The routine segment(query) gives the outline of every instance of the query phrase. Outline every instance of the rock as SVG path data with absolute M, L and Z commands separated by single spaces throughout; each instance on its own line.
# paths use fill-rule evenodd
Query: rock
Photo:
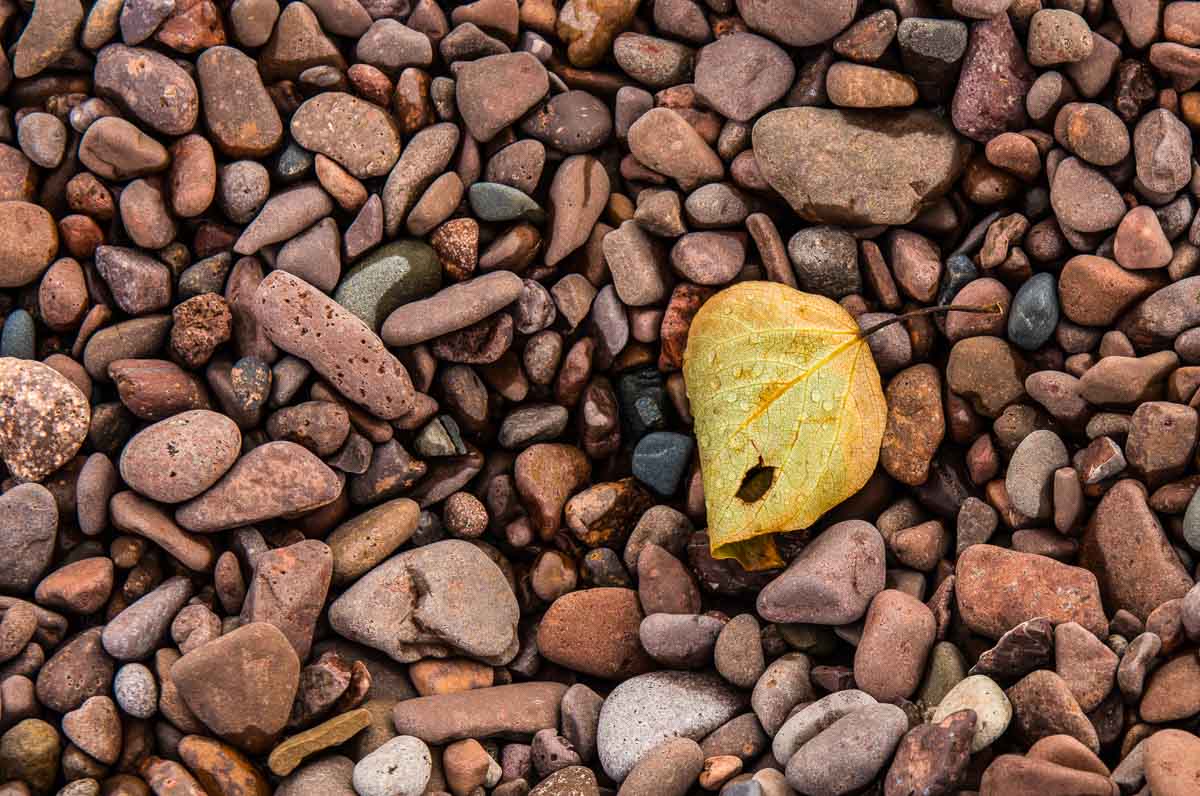
M 854 678 L 860 689 L 882 702 L 893 702 L 911 697 L 915 693 L 925 668 L 925 660 L 935 640 L 935 620 L 929 608 L 908 594 L 888 588 L 875 596 L 866 615 L 861 639 L 857 647 L 854 660 Z
M 47 794 L 54 786 L 59 765 L 61 747 L 58 734 L 52 725 L 37 718 L 27 718 L 6 731 L 0 738 L 0 769 L 4 772 L 6 779 L 29 783 L 37 794 Z M 23 789 L 24 793 L 29 793 L 28 789 Z
M 982 751 L 1004 734 L 1012 718 L 1012 705 L 1002 689 L 990 678 L 984 675 L 972 675 L 962 680 L 947 692 L 936 707 L 930 720 L 938 724 L 964 710 L 974 711 L 976 718 L 970 750 L 973 754 Z
M 690 186 L 717 180 L 724 176 L 724 166 L 718 156 L 696 130 L 677 112 L 669 108 L 653 108 L 637 119 L 631 126 L 628 133 L 628 145 L 633 156 L 644 166 L 678 181 L 681 185 Z
M 756 684 L 751 696 L 751 705 L 764 730 L 770 735 L 776 732 L 785 722 L 793 708 L 802 702 L 811 701 L 814 695 L 811 680 L 811 661 L 804 653 L 785 653 L 769 665 Z
M 516 600 L 500 569 L 477 547 L 461 540 L 448 540 L 407 551 L 372 569 L 329 606 L 330 625 L 342 636 L 382 651 L 399 662 L 411 662 L 427 656 L 442 657 L 462 653 L 499 666 L 511 661 L 517 650 L 516 624 L 518 616 Z M 386 614 L 388 622 L 378 621 Z
M 772 754 L 779 765 L 784 766 L 799 749 L 841 718 L 862 708 L 877 703 L 870 695 L 856 689 L 848 689 L 830 694 L 796 710 L 776 733 L 772 743 Z
M 1190 178 L 1192 141 L 1190 129 L 1167 109 L 1153 109 L 1139 120 L 1133 134 L 1133 147 L 1137 177 L 1140 183 L 1148 189 L 1161 194 L 1172 194 L 1185 186 Z
M 700 738 L 735 716 L 745 707 L 745 699 L 712 674 L 661 671 L 634 677 L 619 684 L 605 701 L 601 711 L 597 738 L 599 758 L 606 773 L 616 781 L 623 781 L 639 762 L 659 744 L 670 737 Z
M 865 614 L 871 601 L 884 587 L 885 553 L 883 540 L 876 528 L 866 522 L 854 520 L 835 524 L 811 541 L 792 562 L 787 569 L 760 592 L 757 601 L 758 614 L 769 621 L 841 625 L 856 621 Z
M 132 491 L 127 490 L 112 496 L 108 506 L 113 526 L 120 531 L 143 537 L 156 543 L 183 565 L 195 571 L 207 571 L 212 568 L 216 555 L 212 543 L 207 539 L 190 535 L 181 528 L 156 504 L 141 497 Z
M 1139 405 L 1132 415 L 1129 434 L 1125 447 L 1125 456 L 1135 472 L 1144 479 L 1149 488 L 1155 488 L 1182 475 L 1195 447 L 1199 417 L 1192 407 L 1164 401 L 1149 401 Z
M 560 701 L 567 686 L 550 682 L 526 682 L 463 692 L 402 700 L 395 705 L 393 716 L 396 730 L 402 735 L 411 734 L 430 744 L 440 744 L 464 738 L 484 738 L 499 734 L 531 736 L 540 729 L 557 726 Z
M 99 51 L 93 75 L 96 94 L 111 100 L 140 121 L 157 132 L 170 136 L 179 136 L 191 132 L 198 121 L 200 105 L 196 84 L 188 73 L 168 57 L 152 50 L 112 44 Z
M 564 160 L 557 170 L 549 188 L 549 202 L 551 217 L 549 237 L 544 256 L 547 265 L 555 265 L 572 252 L 585 244 L 596 222 L 600 217 L 608 201 L 610 193 L 609 179 L 600 161 L 587 155 L 575 155 Z
M 1052 511 L 1051 489 L 1054 471 L 1069 464 L 1069 457 L 1065 446 L 1056 433 L 1046 430 L 1035 430 L 1023 439 L 1014 452 L 1008 468 L 1005 483 L 1009 498 L 1014 508 L 1027 517 L 1047 519 Z
M 877 704 L 860 708 L 839 719 L 803 746 L 790 759 L 786 767 L 787 783 L 803 793 L 844 793 L 851 792 L 869 783 L 885 765 L 909 727 L 905 712 L 894 705 Z
M 1109 796 L 1114 786 L 1111 780 L 1094 772 L 1080 770 L 1037 758 L 1007 754 L 997 757 L 984 773 L 981 782 L 981 793 L 989 795 L 1010 792 L 1015 783 L 1025 793 L 1033 794 L 1056 792 L 1068 792 L 1082 794 L 1086 796 Z
M 304 796 L 309 793 L 320 793 L 332 796 L 357 796 L 352 780 L 355 763 L 348 758 L 338 755 L 331 755 L 303 765 L 281 781 L 275 792 L 279 796 Z
M 209 488 L 232 467 L 240 452 L 242 437 L 239 429 L 228 417 L 208 410 L 194 410 L 179 414 L 149 426 L 129 440 L 122 452 L 119 465 L 122 480 L 142 494 L 158 502 L 177 503 L 194 498 Z
M 292 647 L 283 633 L 270 624 L 258 622 L 244 625 L 186 654 L 175 663 L 171 670 L 172 680 L 186 704 L 205 725 L 224 740 L 252 754 L 266 753 L 287 721 L 299 680 L 300 664 Z
M 522 52 L 489 56 L 465 63 L 457 75 L 455 95 L 458 109 L 473 138 L 481 143 L 487 143 L 500 131 L 517 120 L 540 101 L 550 89 L 545 67 L 531 54 Z
M 141 663 L 126 663 L 117 671 L 113 686 L 114 699 L 122 711 L 135 718 L 146 719 L 150 718 L 158 711 L 158 686 L 150 669 Z
M 383 340 L 390 346 L 405 346 L 427 341 L 436 337 L 460 330 L 485 319 L 519 298 L 525 284 L 519 277 L 508 271 L 498 271 L 446 287 L 430 298 L 405 304 L 392 312 L 384 322 L 381 333 Z
M 401 735 L 390 740 L 360 760 L 353 768 L 353 789 L 360 796 L 418 796 L 424 792 L 432 771 L 432 759 L 429 748 L 420 739 L 407 735 Z
M 779 0 L 738 0 L 737 9 L 750 28 L 777 39 L 788 45 L 804 47 L 828 41 L 848 26 L 853 19 L 856 9 L 853 4 L 836 0 L 810 0 L 797 4 Z
M 653 667 L 639 640 L 639 629 L 644 617 L 635 591 L 619 588 L 594 588 L 571 592 L 556 599 L 546 612 L 538 626 L 538 651 L 546 659 L 576 671 L 602 678 L 621 680 L 646 672 Z
M 912 729 L 900 742 L 893 762 L 884 781 L 885 793 L 893 792 L 906 793 L 948 791 L 962 778 L 970 758 L 971 742 L 975 730 L 976 718 L 972 711 L 960 711 L 935 724 L 923 724 Z
M 1048 736 L 1058 734 L 1067 734 L 1077 739 L 1094 753 L 1099 753 L 1099 743 L 1095 728 L 1084 714 L 1064 681 L 1054 672 L 1047 670 L 1038 670 L 1028 675 L 1007 691 L 1007 695 L 1013 706 L 1014 726 L 1024 742 L 1031 743 Z
M 1153 734 L 1145 742 L 1144 763 L 1146 783 L 1153 793 L 1165 796 L 1184 796 L 1200 784 L 1200 768 L 1196 754 L 1200 747 L 1200 740 L 1193 734 L 1176 729 L 1163 729 Z
M 407 370 L 383 345 L 372 329 L 337 303 L 300 279 L 276 270 L 261 282 L 255 294 L 255 314 L 270 340 L 284 350 L 307 361 L 342 394 L 382 418 L 393 419 L 407 413 L 411 407 L 414 393 Z M 297 308 L 297 315 L 291 315 L 292 306 Z M 319 325 L 323 330 L 310 334 Z
M 992 648 L 982 653 L 974 666 L 970 669 L 970 674 L 984 674 L 998 679 L 1011 680 L 1022 676 L 1035 669 L 1046 668 L 1050 665 L 1054 642 L 1054 628 L 1050 621 L 1044 618 L 1035 618 L 1021 623 L 1004 634 Z
M 417 529 L 420 510 L 417 503 L 407 498 L 396 498 L 373 508 L 341 524 L 325 538 L 332 555 L 332 583 L 341 586 L 349 585 L 389 556 L 414 534 Z
M 62 725 L 64 735 L 83 752 L 107 765 L 111 765 L 116 762 L 121 751 L 122 739 L 121 721 L 115 705 L 108 696 L 94 696 L 85 701 L 83 705 L 63 716 Z
M 311 151 L 322 153 L 342 166 L 356 178 L 363 179 L 382 176 L 389 173 L 399 157 L 401 145 L 399 131 L 396 124 L 389 115 L 375 104 L 341 92 L 324 92 L 313 97 L 302 104 L 291 117 L 290 128 L 293 139 L 301 146 Z
M 292 645 L 301 661 L 308 659 L 314 632 L 325 602 L 331 580 L 333 560 L 329 546 L 317 540 L 307 540 L 265 552 L 256 561 L 240 616 L 242 623 L 268 622 L 280 629 Z
M 1099 584 L 1107 606 L 1113 609 L 1126 609 L 1144 621 L 1156 607 L 1169 600 L 1183 597 L 1194 584 L 1172 548 L 1157 518 L 1148 505 L 1145 488 L 1137 481 L 1127 479 L 1118 482 L 1104 496 L 1094 512 L 1083 538 L 1080 553 L 1080 564 L 1099 574 Z
M 1024 283 L 1014 297 L 1009 311 L 1007 327 L 1008 337 L 1015 345 L 1027 350 L 1037 350 L 1052 336 L 1059 319 L 1059 306 L 1054 275 L 1044 273 L 1035 275 Z
M 740 688 L 752 688 L 765 669 L 765 660 L 761 642 L 758 622 L 752 614 L 746 613 L 735 617 L 725 624 L 717 638 L 714 650 L 714 660 L 717 671 L 730 683 Z
M 52 65 L 61 58 L 69 54 L 84 17 L 81 3 L 77 0 L 52 0 L 33 10 L 29 20 L 12 50 L 12 76 L 22 79 L 32 77 Z M 49 789 L 48 782 L 43 789 Z
M 409 212 L 436 177 L 443 173 L 458 146 L 460 134 L 459 128 L 455 124 L 443 123 L 423 129 L 410 139 L 384 185 L 382 196 L 385 232 L 390 236 L 396 235 Z
M 283 125 L 278 112 L 264 86 L 254 59 L 233 47 L 219 46 L 205 50 L 197 60 L 196 69 L 203 101 L 205 121 L 214 143 L 221 152 L 232 158 L 262 158 L 278 148 L 283 138 Z M 298 14 L 303 5 L 292 8 L 290 3 L 283 16 Z M 285 24 L 281 17 L 280 28 Z
M 1149 674 L 1139 707 L 1139 711 L 1145 721 L 1162 723 L 1186 719 L 1200 712 L 1200 689 L 1196 688 L 1197 676 L 1200 672 L 1200 664 L 1193 653 L 1187 652 L 1169 659 Z
M 784 95 L 793 82 L 796 69 L 784 50 L 767 39 L 749 33 L 734 33 L 702 48 L 697 55 L 695 69 L 695 88 L 698 98 L 727 118 L 747 122 Z
M 102 639 L 105 650 L 114 658 L 121 661 L 139 660 L 148 657 L 160 644 L 175 616 L 193 593 L 191 582 L 185 577 L 177 576 L 169 579 L 116 615 L 104 628 Z
M 251 223 L 242 233 L 234 245 L 234 252 L 245 255 L 253 254 L 263 247 L 290 239 L 333 211 L 333 201 L 318 184 L 306 183 L 291 188 L 271 196 Z
M 648 751 L 632 769 L 622 783 L 620 793 L 624 796 L 649 796 L 653 794 L 664 796 L 684 796 L 695 782 L 705 764 L 705 758 L 699 744 L 689 738 L 669 738 Z
M 837 62 L 830 67 L 826 76 L 826 90 L 832 103 L 839 107 L 862 108 L 903 108 L 915 104 L 919 96 L 916 82 L 907 75 L 890 70 L 847 62 Z
M 20 287 L 32 282 L 47 269 L 59 248 L 59 237 L 53 219 L 47 211 L 39 206 L 22 201 L 1 201 L 0 209 L 0 288 Z
M 332 747 L 340 745 L 371 724 L 371 712 L 363 707 L 342 713 L 298 734 L 289 737 L 273 749 L 268 759 L 268 764 L 272 772 L 279 776 L 285 776 L 291 773 L 305 758 Z M 406 761 L 406 768 L 413 767 L 411 761 Z
M 213 792 L 254 794 L 265 793 L 271 789 L 265 777 L 260 773 L 253 763 L 234 748 L 215 740 L 196 735 L 187 735 L 178 744 L 179 758 L 185 763 L 206 790 Z
M 35 597 L 38 604 L 60 610 L 65 610 L 80 614 L 91 614 L 103 607 L 110 596 L 113 584 L 114 568 L 112 560 L 101 555 L 64 564 L 47 575 L 37 586 Z M 30 548 L 26 548 L 26 556 Z
M 863 111 L 847 111 L 812 108 L 792 108 L 770 112 L 759 119 L 753 130 L 754 155 L 765 178 L 801 216 L 813 222 L 857 225 L 909 223 L 923 207 L 943 195 L 965 166 L 967 144 L 942 120 L 924 111 L 909 111 L 884 117 Z M 854 147 L 845 147 L 846 141 L 854 141 Z
M 37 361 L 0 356 L 0 457 L 13 475 L 28 481 L 40 481 L 69 461 L 79 450 L 88 432 L 91 417 L 90 402 L 71 381 L 52 368 Z
M 65 641 L 43 665 L 37 674 L 36 683 L 37 701 L 54 711 L 66 713 L 79 707 L 90 697 L 108 695 L 114 671 L 114 662 L 101 645 L 101 628 L 90 628 Z
M 980 336 L 957 341 L 951 350 L 946 369 L 946 377 L 950 391 L 968 400 L 976 411 L 987 417 L 997 418 L 1007 406 L 1025 397 L 1024 381 L 1026 374 L 1026 362 L 1006 341 L 996 337 Z
M 941 395 L 941 381 L 938 369 L 928 364 L 919 364 L 901 371 L 888 383 L 885 394 L 887 399 L 888 413 L 880 454 L 880 462 L 889 475 L 903 483 L 915 486 L 922 484 L 928 479 L 931 462 L 945 434 L 945 424 Z
M 59 514 L 54 495 L 44 486 L 35 483 L 17 484 L 0 496 L 0 554 L 9 562 L 0 573 L 0 588 L 7 592 L 27 593 L 33 590 L 52 560 L 56 545 Z
M 1047 617 L 1053 622 L 1075 621 L 1094 634 L 1105 634 L 1107 623 L 1101 603 L 1099 587 L 1095 576 L 1087 570 L 1067 565 L 1043 556 L 1013 551 L 987 544 L 976 544 L 968 548 L 959 557 L 956 569 L 955 595 L 958 609 L 965 623 L 975 632 L 990 638 L 999 638 L 1006 631 L 1030 618 Z M 1006 596 L 1012 593 L 1021 593 L 1024 599 L 1015 602 Z
M 1022 129 L 1028 123 L 1024 100 L 1035 80 L 1035 73 L 1026 60 L 1024 50 L 1017 40 L 1007 14 L 1000 12 L 986 21 L 971 25 L 968 43 L 951 105 L 951 116 L 955 128 L 964 135 L 976 141 L 985 142 L 1006 131 Z
M 373 331 L 377 331 L 390 313 L 403 304 L 430 296 L 442 286 L 441 270 L 434 252 L 427 244 L 417 240 L 402 240 L 385 244 L 365 256 L 344 275 L 333 294 L 335 300 L 365 323 Z
M 1097 638 L 1075 622 L 1059 624 L 1054 630 L 1055 669 L 1067 684 L 1083 712 L 1090 712 L 1096 709 L 1112 689 L 1119 661 L 1117 655 Z
M 630 26 L 637 9 L 637 3 L 629 0 L 617 0 L 613 2 L 595 2 L 591 0 L 566 0 L 558 14 L 556 32 L 560 39 L 567 44 L 567 55 L 572 65 L 583 68 L 594 66 L 606 56 L 616 35 Z
M 1160 284 L 1153 271 L 1131 274 L 1110 259 L 1089 255 L 1078 255 L 1067 261 L 1059 275 L 1058 293 L 1064 315 L 1075 323 L 1094 326 L 1109 326 L 1128 307 L 1156 290 Z

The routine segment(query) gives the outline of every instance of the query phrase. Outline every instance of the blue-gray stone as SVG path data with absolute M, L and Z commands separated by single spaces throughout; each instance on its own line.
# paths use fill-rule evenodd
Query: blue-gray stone
M 510 186 L 498 183 L 478 182 L 471 185 L 468 194 L 471 209 L 482 221 L 499 222 L 523 219 L 539 225 L 545 220 L 545 212 L 536 202 L 523 192 Z
M 35 359 L 36 338 L 34 321 L 30 313 L 23 309 L 17 309 L 7 316 L 0 332 L 0 356 L 11 357 L 22 359 Z
M 953 255 L 946 261 L 940 290 L 937 301 L 939 305 L 950 304 L 958 293 L 964 286 L 978 277 L 978 271 L 971 258 L 965 255 Z
M 661 430 L 667 426 L 667 398 L 663 376 L 655 367 L 647 367 L 623 374 L 618 381 L 617 389 L 626 442 L 635 444 L 650 431 Z
M 632 459 L 632 474 L 660 495 L 670 496 L 676 493 L 689 463 L 694 445 L 694 441 L 691 436 L 674 432 L 657 431 L 647 434 L 636 445 Z
M 1053 334 L 1059 319 L 1059 308 L 1055 275 L 1047 273 L 1038 273 L 1025 282 L 1017 292 L 1011 305 L 1008 323 L 1008 336 L 1011 342 L 1023 349 L 1034 350 L 1043 345 Z
M 345 274 L 333 294 L 334 300 L 358 317 L 372 329 L 378 331 L 389 314 L 399 306 L 433 294 L 440 289 L 442 282 L 442 269 L 432 248 L 420 240 L 400 240 L 378 247 L 364 257 Z

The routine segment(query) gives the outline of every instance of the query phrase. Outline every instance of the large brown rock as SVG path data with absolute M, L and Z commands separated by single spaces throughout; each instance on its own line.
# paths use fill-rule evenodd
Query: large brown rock
M 171 136 L 185 135 L 195 127 L 199 116 L 200 103 L 196 85 L 191 76 L 173 60 L 153 50 L 129 47 L 122 44 L 111 44 L 99 52 L 93 75 L 97 95 L 110 99 L 153 130 Z
M 375 104 L 341 92 L 323 92 L 309 99 L 296 110 L 290 122 L 291 133 L 297 144 L 312 151 L 322 153 L 342 166 L 355 177 L 362 179 L 383 176 L 390 171 L 400 154 L 401 144 L 398 126 L 388 113 Z
M 300 445 L 285 441 L 276 441 L 261 445 L 242 457 L 211 489 L 180 507 L 174 516 L 180 525 L 193 532 L 214 532 L 314 510 L 335 500 L 343 486 L 334 471 Z
M 901 225 L 912 221 L 924 206 L 941 197 L 964 169 L 971 146 L 944 119 L 924 110 L 891 113 L 836 110 L 804 107 L 775 110 L 761 117 L 753 129 L 753 152 L 763 176 L 803 218 L 814 222 L 859 225 L 882 224 Z
M 1107 607 L 1111 610 L 1125 609 L 1145 621 L 1153 610 L 1166 601 L 1184 596 L 1192 587 L 1193 581 L 1175 553 L 1160 523 L 1148 504 L 1145 488 L 1139 481 L 1127 479 L 1119 482 L 1107 492 L 1096 509 L 1084 535 L 1080 552 L 1080 564 L 1095 573 Z
M 87 436 L 91 417 L 91 409 L 88 398 L 68 379 L 52 368 L 37 361 L 0 356 L 0 457 L 13 475 L 26 481 L 40 481 L 74 457 Z
M 499 735 L 531 736 L 539 730 L 558 726 L 560 701 L 567 687 L 559 682 L 526 682 L 455 693 L 415 698 L 398 702 L 393 710 L 393 719 L 397 733 L 414 736 L 429 744 L 440 744 L 466 738 L 484 738 Z
M 598 677 L 621 680 L 650 670 L 655 667 L 639 641 L 639 629 L 643 616 L 636 591 L 622 588 L 592 588 L 568 593 L 558 598 L 546 612 L 538 627 L 538 649 L 542 656 L 569 669 Z
M 182 698 L 195 715 L 218 736 L 245 751 L 255 754 L 264 753 L 272 746 L 287 721 L 299 682 L 300 662 L 286 636 L 270 623 L 257 622 L 243 626 L 188 653 L 178 660 L 171 669 L 171 677 Z
M 407 413 L 412 406 L 414 391 L 408 372 L 396 357 L 385 348 L 379 337 L 356 316 L 326 295 L 302 280 L 283 271 L 273 271 L 259 285 L 254 296 L 255 314 L 271 342 L 285 351 L 306 361 L 345 397 L 383 419 L 395 419 Z
M 244 623 L 267 622 L 279 628 L 289 640 L 301 661 L 307 659 L 316 625 L 324 606 L 332 575 L 332 554 L 325 542 L 310 539 L 265 552 L 255 561 L 254 572 L 242 607 L 241 618 Z
M 1056 623 L 1073 621 L 1099 636 L 1107 635 L 1107 623 L 1096 577 L 1088 570 L 1064 564 L 1045 556 L 1015 551 L 986 544 L 969 546 L 957 560 L 955 594 L 959 612 L 965 624 L 974 632 L 996 640 L 1010 629 L 1029 619 L 1045 617 Z

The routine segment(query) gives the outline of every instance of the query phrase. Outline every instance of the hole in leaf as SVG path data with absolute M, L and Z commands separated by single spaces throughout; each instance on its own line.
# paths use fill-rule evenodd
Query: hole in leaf
M 760 463 L 746 472 L 736 494 L 739 499 L 747 503 L 752 503 L 761 499 L 772 486 L 777 468 L 770 466 L 766 466 Z

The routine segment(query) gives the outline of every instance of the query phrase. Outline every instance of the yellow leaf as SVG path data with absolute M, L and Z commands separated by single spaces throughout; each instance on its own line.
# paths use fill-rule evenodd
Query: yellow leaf
M 859 490 L 875 470 L 886 419 L 886 404 L 875 362 L 855 320 L 836 302 L 776 283 L 747 281 L 723 290 L 705 303 L 692 320 L 682 369 L 695 423 L 706 502 L 711 550 L 715 558 L 736 558 L 748 571 L 782 566 L 772 534 L 810 527 L 821 515 Z

